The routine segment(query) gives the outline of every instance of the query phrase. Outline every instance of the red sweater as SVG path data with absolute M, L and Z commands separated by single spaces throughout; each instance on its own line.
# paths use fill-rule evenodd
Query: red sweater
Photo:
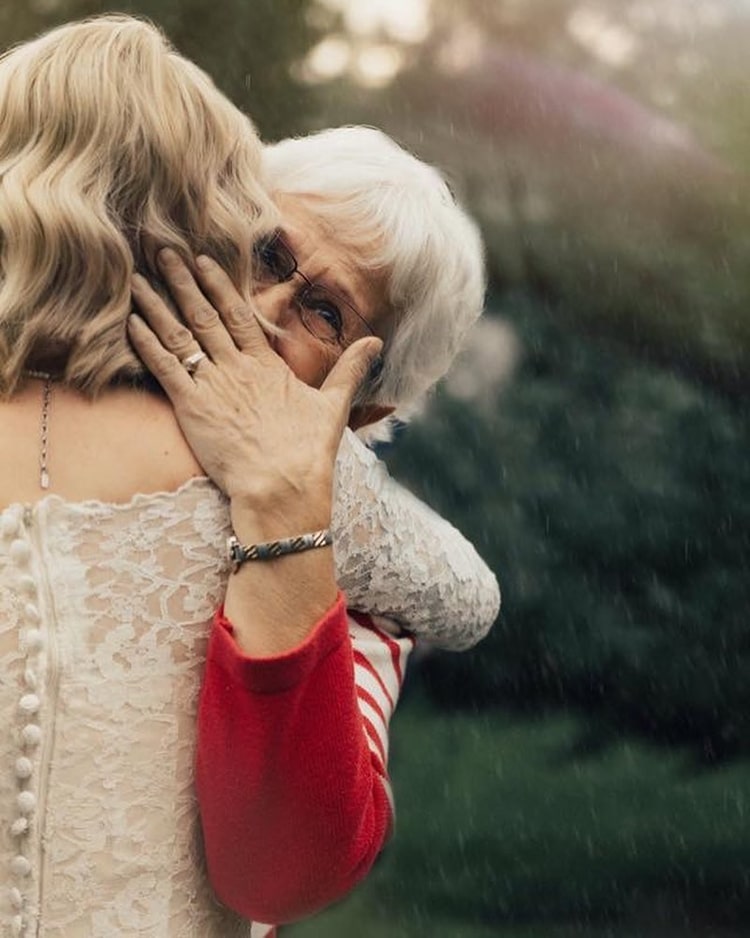
M 414 643 L 409 637 L 392 637 L 370 617 L 348 615 L 342 595 L 299 647 L 273 658 L 251 659 L 238 648 L 222 609 L 217 613 L 209 644 L 198 719 L 197 785 L 209 875 L 219 900 L 251 921 L 278 923 L 291 921 L 315 912 L 347 893 L 368 871 L 388 836 L 393 818 L 387 767 L 387 726 L 399 695 L 406 659 Z

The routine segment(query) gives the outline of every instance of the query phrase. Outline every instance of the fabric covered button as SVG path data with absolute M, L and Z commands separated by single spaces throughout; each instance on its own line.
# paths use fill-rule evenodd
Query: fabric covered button
M 39 709 L 40 705 L 40 698 L 35 694 L 27 694 L 22 696 L 19 702 L 19 708 L 23 713 L 32 714 L 36 713 Z
M 17 837 L 21 836 L 27 833 L 29 829 L 29 822 L 27 818 L 23 817 L 15 820 L 11 826 L 11 832 L 12 836 Z
M 36 605 L 32 603 L 26 603 L 24 606 L 24 616 L 28 624 L 37 624 L 40 620 L 40 614 Z
M 16 909 L 22 909 L 24 902 L 23 897 L 20 891 L 17 887 L 12 887 L 9 894 L 12 906 Z
M 18 915 L 13 917 L 11 924 L 11 931 L 14 938 L 23 934 L 24 926 L 24 922 L 22 916 Z
M 33 765 L 30 759 L 24 756 L 20 756 L 16 761 L 15 768 L 16 778 L 26 780 L 32 775 Z
M 11 544 L 10 551 L 10 555 L 13 561 L 20 565 L 24 565 L 28 563 L 31 555 L 30 545 L 25 540 L 16 539 Z
M 29 723 L 23 727 L 21 734 L 24 744 L 31 747 L 37 746 L 41 741 L 42 735 L 41 728 L 35 724 Z
M 28 688 L 33 689 L 37 688 L 37 677 L 36 672 L 31 669 L 27 667 L 24 672 L 24 681 Z
M 15 537 L 18 533 L 19 528 L 18 519 L 14 513 L 10 512 L 5 512 L 0 519 L 0 534 L 5 538 L 10 538 Z
M 11 860 L 10 867 L 13 874 L 17 876 L 28 876 L 32 869 L 30 861 L 24 855 L 17 855 Z
M 36 806 L 36 799 L 34 793 L 30 791 L 21 791 L 16 798 L 19 811 L 23 814 L 29 814 L 33 812 Z
M 28 629 L 23 637 L 23 642 L 26 648 L 31 651 L 36 651 L 40 649 L 43 643 L 42 635 L 39 629 L 36 628 Z

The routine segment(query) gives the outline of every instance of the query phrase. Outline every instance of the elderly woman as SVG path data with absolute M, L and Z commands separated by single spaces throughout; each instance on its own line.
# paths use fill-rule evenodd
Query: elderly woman
M 61 28 L 4 56 L 0 65 L 0 711 L 5 717 L 0 752 L 8 770 L 0 776 L 0 916 L 8 934 L 209 936 L 270 933 L 270 927 L 243 923 L 213 899 L 205 874 L 193 785 L 197 722 L 198 791 L 210 871 L 221 898 L 246 917 L 275 922 L 306 913 L 337 897 L 366 872 L 391 823 L 383 737 L 410 641 L 348 616 L 338 589 L 328 528 L 333 512 L 339 577 L 367 569 L 373 606 L 408 624 L 419 612 L 418 577 L 438 572 L 460 596 L 489 595 L 471 610 L 495 611 L 493 580 L 457 534 L 409 499 L 380 511 L 377 472 L 352 448 L 339 455 L 337 493 L 354 488 L 348 542 L 332 509 L 334 463 L 354 393 L 382 342 L 343 329 L 340 346 L 315 376 L 295 373 L 282 351 L 294 325 L 276 324 L 266 308 L 270 341 L 246 307 L 259 252 L 279 218 L 259 180 L 259 144 L 251 126 L 195 67 L 175 54 L 153 28 L 126 17 L 109 17 Z M 129 333 L 168 393 L 200 462 L 188 446 L 168 402 L 150 390 L 126 337 L 132 271 L 139 270 L 138 301 L 161 340 L 135 319 Z M 196 338 L 167 317 L 149 286 L 170 280 Z M 175 250 L 184 258 L 213 257 L 196 267 L 224 322 L 197 299 Z M 366 323 L 389 337 L 391 312 Z M 401 556 L 395 549 L 405 530 L 415 542 Z M 221 421 L 220 441 L 211 433 L 210 408 Z M 232 567 L 223 546 L 232 534 Z
M 375 334 L 374 320 L 381 318 L 384 344 L 377 370 L 360 388 L 348 423 L 365 440 L 388 439 L 392 421 L 406 422 L 454 359 L 467 332 L 482 312 L 484 296 L 483 251 L 476 227 L 455 201 L 439 173 L 372 127 L 341 127 L 266 146 L 263 157 L 264 178 L 282 214 L 277 228 L 257 242 L 254 252 L 254 309 L 260 312 L 275 351 L 305 383 L 318 387 L 341 352 L 343 326 L 363 335 Z M 475 553 L 454 540 L 452 529 L 423 508 L 409 524 L 426 517 L 440 529 L 425 535 L 424 542 L 434 536 L 432 563 L 422 556 L 413 566 L 420 574 L 413 586 L 419 609 L 411 612 L 409 632 L 453 651 L 471 646 L 482 637 L 496 615 L 497 585 L 477 563 Z M 341 446 L 367 468 L 369 491 L 351 477 L 339 483 L 334 511 L 348 522 L 348 539 L 359 513 L 355 504 L 379 496 L 373 510 L 383 515 L 410 500 L 408 494 L 397 488 L 374 456 L 347 431 Z M 388 563 L 341 572 L 350 604 L 399 619 L 398 610 L 367 594 L 367 589 L 381 573 L 392 582 L 394 569 L 409 557 L 409 544 L 401 530 Z M 219 453 L 224 441 L 220 412 L 205 417 L 201 433 L 216 431 L 209 448 L 200 440 L 196 445 Z M 209 320 L 215 315 L 204 295 L 193 289 L 193 296 Z M 224 299 L 236 311 L 244 305 L 236 289 Z M 395 514 L 385 526 L 398 531 L 400 523 Z M 385 582 L 375 590 L 386 598 L 389 590 Z M 193 348 L 192 337 L 184 334 L 185 350 Z M 190 296 L 190 288 L 177 291 L 177 298 Z M 355 534 L 364 541 L 368 535 L 362 526 Z M 343 458 L 338 471 L 348 471 Z M 192 287 L 186 269 L 181 274 Z M 463 584 L 456 595 L 456 578 Z
M 197 284 L 186 265 L 173 254 L 163 257 L 163 275 L 190 329 L 179 330 L 167 305 L 139 279 L 133 292 L 161 342 L 137 320 L 132 325 L 132 340 L 171 398 L 178 418 L 196 456 L 224 489 L 224 478 L 264 459 L 282 465 L 301 446 L 301 425 L 286 439 L 268 429 L 252 439 L 235 419 L 256 399 L 255 381 L 279 387 L 267 400 L 266 420 L 273 423 L 281 409 L 304 410 L 289 394 L 290 372 L 328 394 L 348 343 L 366 334 L 383 336 L 385 365 L 361 387 L 349 422 L 362 428 L 394 412 L 402 418 L 448 366 L 466 330 L 482 308 L 482 252 L 473 226 L 455 203 L 439 175 L 378 132 L 364 128 L 344 128 L 270 147 L 265 161 L 274 195 L 283 212 L 280 227 L 257 243 L 253 310 L 228 278 L 207 256 L 196 259 Z M 345 640 L 327 660 L 314 685 L 299 684 L 275 725 L 259 718 L 251 683 L 241 677 L 241 662 L 260 656 L 286 661 L 326 633 L 309 624 L 290 634 L 262 626 L 255 607 L 236 588 L 219 620 L 234 641 L 219 640 L 221 660 L 233 676 L 232 692 L 223 684 L 210 712 L 238 715 L 220 734 L 208 731 L 198 778 L 209 868 L 219 895 L 233 908 L 258 915 L 258 896 L 286 895 L 297 870 L 313 870 L 314 884 L 300 876 L 296 914 L 309 910 L 308 890 L 334 899 L 361 877 L 389 830 L 391 813 L 385 774 L 386 725 L 401 682 L 406 648 L 364 622 L 349 621 L 355 647 Z M 380 489 L 380 509 L 395 537 L 384 549 L 391 581 L 397 569 L 417 602 L 433 606 L 411 613 L 409 629 L 449 647 L 466 647 L 478 638 L 474 620 L 490 621 L 496 613 L 497 592 L 465 552 L 463 562 L 442 553 L 455 536 L 440 534 L 429 561 L 420 538 L 413 543 L 415 513 L 403 514 L 402 499 L 388 499 Z M 352 666 L 370 639 L 369 666 L 390 688 L 383 696 L 369 673 L 354 679 L 365 733 L 340 720 L 340 700 L 351 695 Z M 462 626 L 436 624 L 434 610 L 463 579 L 473 612 Z M 373 760 L 375 779 L 365 772 L 317 791 L 308 785 L 312 774 L 330 778 L 328 759 L 334 747 L 342 764 Z M 286 529 L 302 529 L 309 506 L 287 490 L 281 508 Z M 330 582 L 327 557 L 309 556 L 306 595 Z M 376 565 L 364 568 L 366 593 L 354 577 L 348 595 L 349 604 L 370 606 Z M 341 835 L 331 856 L 321 854 L 322 833 L 334 820 Z M 255 311 L 272 337 L 256 346 L 246 338 L 255 327 Z M 257 819 L 258 791 L 270 773 L 274 789 L 263 791 L 265 837 Z M 348 442 L 384 483 L 383 471 L 372 454 Z M 305 841 L 298 834 L 318 816 L 322 830 Z M 368 499 L 361 485 L 344 485 L 340 500 L 346 505 L 348 490 Z M 265 747 L 258 744 L 258 725 L 265 725 L 269 734 Z M 350 517 L 361 516 L 362 508 L 347 504 Z M 288 751 L 277 745 L 282 734 L 290 742 Z M 259 359 L 268 370 L 256 377 Z M 393 587 L 384 582 L 385 603 Z M 207 682 L 203 700 L 213 699 Z

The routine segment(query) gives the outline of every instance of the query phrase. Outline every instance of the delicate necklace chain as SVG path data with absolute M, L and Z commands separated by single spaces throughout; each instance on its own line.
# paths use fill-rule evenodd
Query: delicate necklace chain
M 27 370 L 23 372 L 28 376 L 44 380 L 42 403 L 41 426 L 41 434 L 39 464 L 40 475 L 39 480 L 40 487 L 46 491 L 50 485 L 50 481 L 48 469 L 49 416 L 52 377 L 49 373 L 35 370 Z

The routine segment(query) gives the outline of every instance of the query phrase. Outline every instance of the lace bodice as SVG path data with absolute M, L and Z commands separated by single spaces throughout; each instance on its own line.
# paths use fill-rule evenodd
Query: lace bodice
M 0 711 L 2 715 L 0 795 L 4 933 L 68 938 L 121 935 L 223 935 L 222 912 L 214 905 L 201 870 L 196 808 L 192 788 L 193 732 L 201 667 L 211 615 L 222 594 L 221 546 L 226 533 L 226 509 L 212 485 L 200 480 L 174 494 L 135 498 L 129 505 L 116 507 L 90 503 L 73 505 L 51 496 L 29 511 L 14 505 L 2 514 L 0 593 Z
M 0 914 L 1 934 L 53 938 L 110 938 L 114 935 L 192 938 L 263 935 L 267 928 L 244 923 L 214 902 L 204 874 L 193 774 L 197 699 L 210 621 L 223 593 L 228 512 L 224 498 L 207 480 L 198 478 L 172 493 L 134 497 L 129 504 L 69 503 L 51 495 L 32 508 L 13 505 L 0 512 Z M 423 550 L 448 531 L 428 510 L 406 497 L 404 512 L 380 505 L 374 478 L 382 479 L 373 461 L 350 441 L 342 447 L 335 526 L 338 570 L 352 601 L 427 628 L 422 599 L 426 594 L 431 615 L 447 599 L 438 636 L 460 645 L 468 634 L 455 627 L 463 612 L 429 577 L 439 575 L 440 558 L 416 558 L 416 541 L 429 527 L 434 533 L 420 545 Z M 454 531 L 452 548 L 442 548 L 459 560 L 442 574 L 470 583 L 471 551 Z M 471 594 L 478 596 L 487 573 L 475 567 Z M 491 613 L 497 587 L 475 607 Z M 341 489 L 358 485 L 360 497 Z

